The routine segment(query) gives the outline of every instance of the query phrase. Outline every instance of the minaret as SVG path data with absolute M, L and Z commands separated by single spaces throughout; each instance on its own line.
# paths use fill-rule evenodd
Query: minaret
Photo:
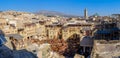
M 84 14 L 84 19 L 88 19 L 88 13 L 86 8 L 85 7 Z

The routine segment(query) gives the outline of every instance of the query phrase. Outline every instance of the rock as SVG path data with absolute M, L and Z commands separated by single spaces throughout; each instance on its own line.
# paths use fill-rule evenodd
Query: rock
M 63 56 L 58 54 L 58 53 L 51 51 L 50 54 L 51 55 L 47 58 L 66 58 Z
M 48 58 L 50 55 L 49 56 L 50 52 L 51 48 L 50 50 L 50 44 L 46 43 L 42 44 L 41 44 L 39 48 L 39 51 L 37 53 L 37 57 L 40 58 Z
M 42 51 L 39 51 L 37 54 L 37 56 L 38 58 L 42 58 Z
M 40 45 L 39 49 L 40 48 L 37 54 L 38 58 L 66 58 L 63 56 L 58 54 L 58 53 L 51 50 L 51 45 L 47 43 L 45 43 L 41 45 Z
M 84 58 L 84 56 L 77 54 L 75 54 L 74 58 Z

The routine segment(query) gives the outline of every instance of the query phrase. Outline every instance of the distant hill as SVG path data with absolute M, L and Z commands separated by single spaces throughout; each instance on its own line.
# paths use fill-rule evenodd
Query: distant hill
M 35 12 L 35 14 L 41 14 L 47 16 L 57 16 L 70 17 L 81 17 L 79 16 L 72 15 L 61 13 L 62 12 L 52 11 L 43 10 L 41 11 Z

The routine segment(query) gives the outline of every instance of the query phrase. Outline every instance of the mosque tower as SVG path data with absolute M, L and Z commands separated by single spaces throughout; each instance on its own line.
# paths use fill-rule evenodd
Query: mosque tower
M 88 19 L 88 12 L 86 8 L 85 7 L 84 14 L 84 19 Z

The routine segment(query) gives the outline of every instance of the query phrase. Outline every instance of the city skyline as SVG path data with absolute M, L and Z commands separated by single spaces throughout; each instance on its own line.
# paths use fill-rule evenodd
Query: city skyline
M 0 2 L 3 2 L 1 3 L 0 4 L 0 10 L 2 11 L 13 10 L 18 11 L 33 12 L 41 11 L 42 10 L 55 11 L 67 14 L 75 15 L 79 16 L 83 16 L 84 14 L 84 9 L 87 8 L 88 12 L 88 14 L 89 16 L 94 14 L 97 13 L 102 16 L 103 15 L 110 15 L 116 13 L 120 13 L 120 6 L 119 8 L 120 1 L 118 0 L 35 0 L 37 1 L 33 0 L 11 0 L 13 1 L 9 0 L 0 0 Z

